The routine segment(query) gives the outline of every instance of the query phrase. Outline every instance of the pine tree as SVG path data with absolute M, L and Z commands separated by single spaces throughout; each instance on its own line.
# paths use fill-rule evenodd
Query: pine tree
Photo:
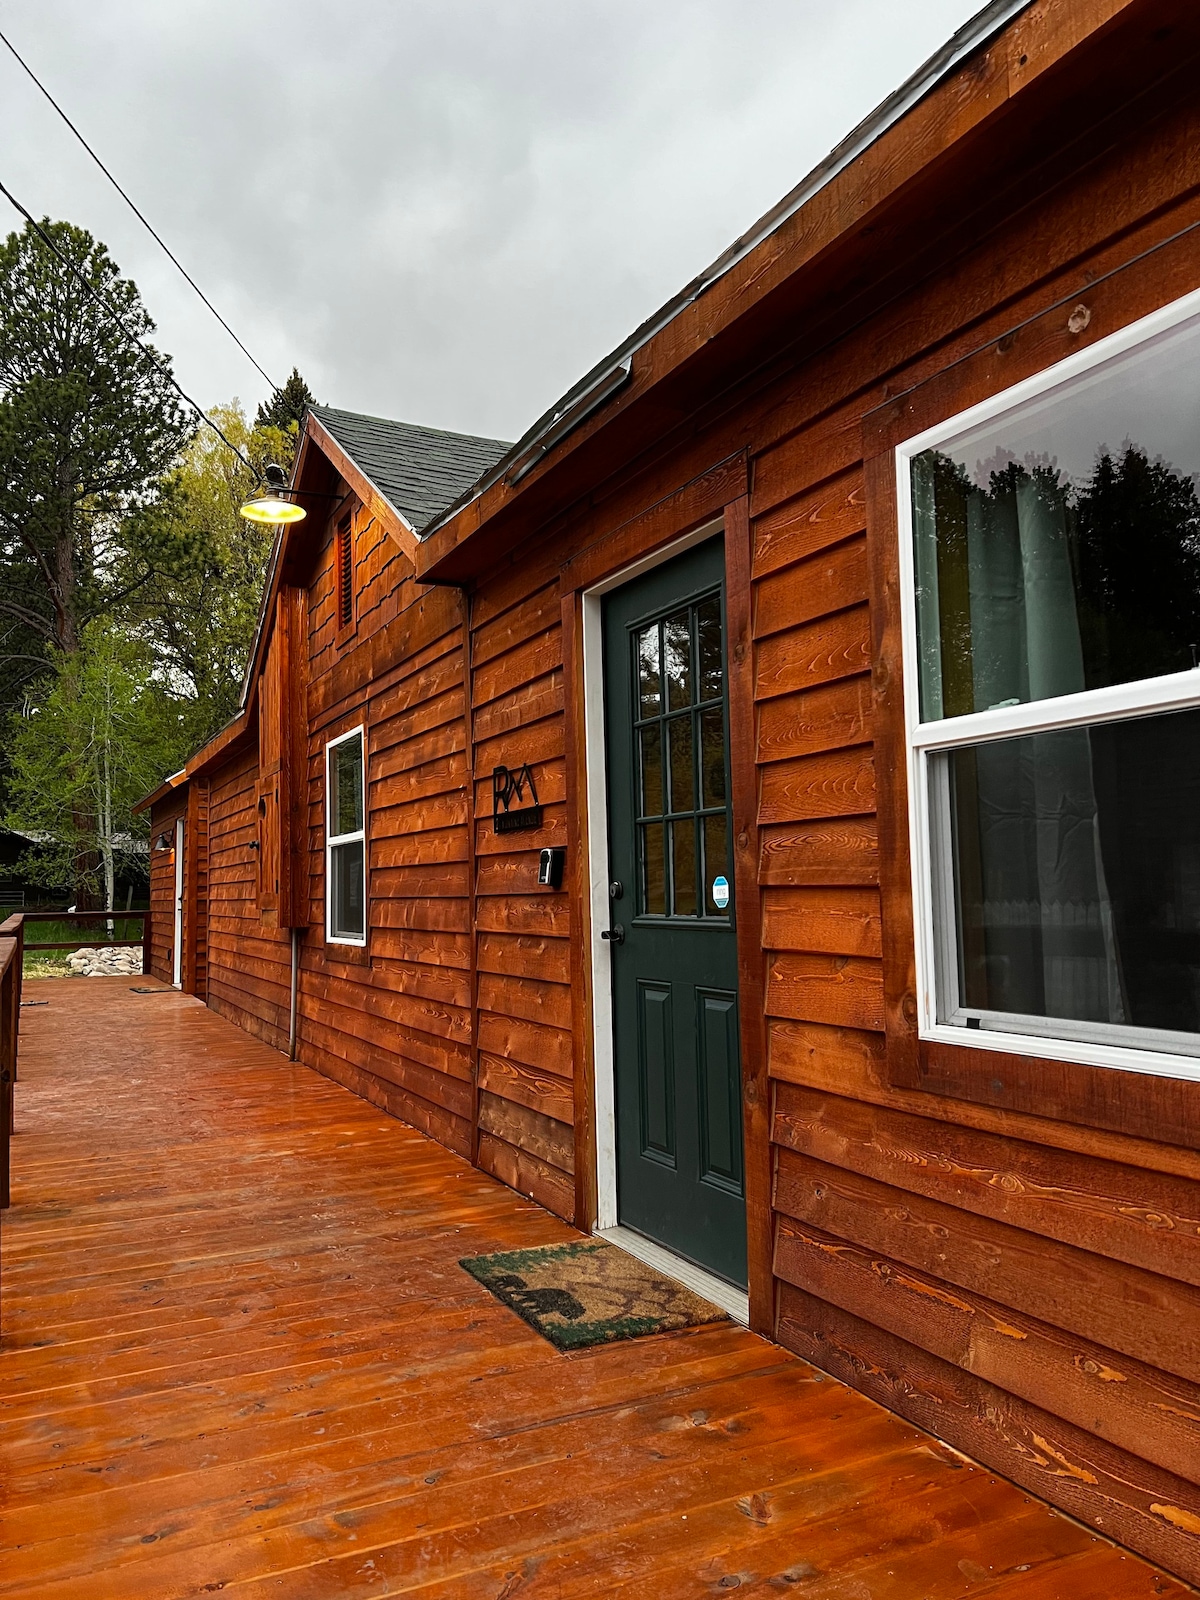
M 259 405 L 254 424 L 255 428 L 272 427 L 286 432 L 293 423 L 298 427 L 302 420 L 305 408 L 316 403 L 315 398 L 295 366 L 292 373 L 283 386 L 275 390 L 269 400 Z
M 7 645 L 25 654 L 35 671 L 48 646 L 71 655 L 88 620 L 109 611 L 114 603 L 113 562 L 122 517 L 157 498 L 160 483 L 195 427 L 172 388 L 168 358 L 156 356 L 147 342 L 155 328 L 132 281 L 122 277 L 103 246 L 81 228 L 45 220 L 41 226 L 59 254 L 53 253 L 30 224 L 0 245 L 0 627 L 21 634 Z

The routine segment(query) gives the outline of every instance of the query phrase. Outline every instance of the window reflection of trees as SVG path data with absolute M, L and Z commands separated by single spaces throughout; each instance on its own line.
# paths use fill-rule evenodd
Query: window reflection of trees
M 978 1011 L 1200 1032 L 1200 910 L 1194 897 L 1200 836 L 1195 821 L 1200 768 L 1195 711 L 980 741 L 945 758 L 950 808 L 961 1003 Z M 1102 446 L 1090 475 L 1073 482 L 1048 458 L 994 456 L 971 476 L 945 453 L 928 452 L 914 462 L 913 482 L 923 716 L 927 719 L 957 716 L 1166 675 L 1195 667 L 1200 639 L 1200 504 L 1194 478 L 1128 440 L 1117 452 Z
M 983 488 L 945 453 L 930 451 L 913 463 L 919 590 L 937 596 L 936 608 L 924 607 L 922 653 L 940 688 L 940 706 L 926 698 L 925 715 L 948 716 L 1180 671 L 1198 664 L 1200 644 L 1200 503 L 1193 478 L 1129 441 L 1117 453 L 1102 447 L 1090 478 L 1074 484 L 1044 459 L 988 464 Z

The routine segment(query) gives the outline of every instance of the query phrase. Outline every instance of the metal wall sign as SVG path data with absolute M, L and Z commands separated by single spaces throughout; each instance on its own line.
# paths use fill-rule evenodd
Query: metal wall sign
M 542 807 L 538 800 L 535 783 L 530 767 L 527 763 L 516 769 L 501 766 L 493 767 L 493 814 L 494 832 L 499 833 L 540 829 L 543 825 Z

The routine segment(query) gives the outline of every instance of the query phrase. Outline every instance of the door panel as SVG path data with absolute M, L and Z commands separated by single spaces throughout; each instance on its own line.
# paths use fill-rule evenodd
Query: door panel
M 670 986 L 639 981 L 637 988 L 640 1005 L 639 1054 L 641 1113 L 641 1149 L 643 1155 L 670 1166 L 675 1167 L 674 1082 L 672 999 Z
M 619 1220 L 729 1280 L 745 1284 L 746 1262 L 736 948 L 731 891 L 728 746 L 722 542 L 718 538 L 616 591 L 605 600 L 604 625 L 611 915 L 622 936 L 612 944 Z
M 742 1137 L 739 1084 L 739 1056 L 736 997 L 730 993 L 696 990 L 700 1093 L 700 1170 L 702 1179 L 742 1194 Z

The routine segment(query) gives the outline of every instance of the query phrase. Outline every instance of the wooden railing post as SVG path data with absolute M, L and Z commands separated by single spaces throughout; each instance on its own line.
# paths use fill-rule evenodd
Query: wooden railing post
M 0 930 L 0 934 L 5 934 L 14 923 L 13 931 L 16 941 L 13 1006 L 13 1035 L 14 1043 L 12 1065 L 12 1076 L 14 1085 L 18 1077 L 18 1064 L 16 1042 L 19 1037 L 19 1025 L 23 983 L 23 969 L 25 938 L 24 916 L 19 914 L 9 919 Z
M 0 924 L 0 938 L 13 938 L 16 942 L 14 962 L 15 968 L 12 1002 L 13 1020 L 12 1024 L 14 1041 L 19 1033 L 19 1016 L 22 994 L 25 939 L 24 913 L 16 913 Z M 13 1082 L 17 1079 L 18 1067 L 14 1043 L 12 1066 Z
M 13 1121 L 14 1085 L 19 1027 L 19 968 L 17 962 L 19 943 L 16 933 L 0 938 L 0 1210 L 10 1206 L 10 1141 Z

